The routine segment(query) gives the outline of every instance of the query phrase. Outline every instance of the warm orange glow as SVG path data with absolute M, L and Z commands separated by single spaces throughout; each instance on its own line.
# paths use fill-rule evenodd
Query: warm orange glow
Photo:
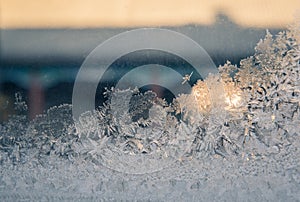
M 236 23 L 243 26 L 260 27 L 267 27 L 271 28 L 278 27 L 283 27 L 292 22 L 297 12 L 300 8 L 300 0 L 289 0 L 287 1 L 279 0 L 206 0 L 128 0 L 48 0 L 0 0 L 0 28 L 40 28 L 79 27 L 111 27 L 158 26 L 167 25 L 171 26 L 195 23 L 205 25 L 213 23 L 217 14 L 221 13 L 225 14 Z
M 237 106 L 239 106 L 241 101 L 241 97 L 239 95 L 235 94 L 234 94 L 230 96 L 226 96 L 225 101 L 229 108 L 239 107 Z
M 207 85 L 204 81 L 198 80 L 196 85 L 193 86 L 192 91 L 192 95 L 193 95 L 198 106 L 197 106 L 200 113 L 201 113 L 205 114 L 210 112 L 212 105 L 210 93 L 209 89 Z
M 243 111 L 243 107 L 244 109 L 246 107 L 244 102 L 242 94 L 243 94 L 241 89 L 237 87 L 236 86 L 234 82 L 228 82 L 223 84 L 225 96 L 225 109 L 229 111 Z

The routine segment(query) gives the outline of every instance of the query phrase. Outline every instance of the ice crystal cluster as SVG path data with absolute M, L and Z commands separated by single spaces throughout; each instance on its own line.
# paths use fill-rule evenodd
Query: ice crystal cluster
M 67 104 L 51 108 L 44 114 L 37 116 L 32 122 L 26 117 L 27 107 L 20 94 L 16 94 L 16 110 L 19 114 L 13 116 L 5 123 L 0 126 L 0 200 L 96 200 L 100 197 L 109 200 L 129 199 L 134 200 L 173 200 L 177 199 L 206 200 L 282 200 L 287 199 L 293 201 L 300 198 L 300 85 L 300 26 L 292 26 L 289 30 L 281 32 L 274 36 L 269 33 L 257 44 L 254 55 L 242 60 L 239 66 L 228 63 L 219 67 L 219 75 L 211 75 L 204 80 L 200 80 L 194 85 L 190 94 L 184 94 L 176 97 L 172 103 L 168 103 L 150 91 L 142 93 L 135 89 L 131 90 L 110 89 L 105 93 L 109 100 L 93 112 L 86 112 L 75 122 L 72 117 L 72 106 Z
M 300 50 L 299 46 L 300 30 L 293 30 L 286 32 L 281 32 L 274 37 L 267 31 L 266 37 L 258 43 L 255 49 L 255 54 L 248 58 L 242 60 L 239 67 L 228 62 L 223 66 L 219 67 L 220 75 L 209 76 L 205 81 L 200 81 L 193 87 L 193 91 L 191 97 L 195 97 L 196 103 L 191 106 L 188 110 L 195 110 L 193 106 L 197 106 L 199 113 L 204 116 L 201 118 L 196 118 L 195 113 L 189 118 L 194 120 L 188 122 L 194 127 L 198 127 L 198 131 L 202 131 L 197 133 L 193 151 L 200 151 L 201 144 L 210 144 L 210 148 L 213 152 L 225 156 L 231 153 L 240 153 L 246 147 L 250 146 L 252 151 L 254 146 L 252 141 L 255 141 L 267 150 L 270 149 L 280 150 L 285 142 L 293 142 L 293 138 L 299 134 L 300 80 Z M 191 102 L 190 99 L 183 101 L 183 105 L 187 106 L 186 102 Z M 207 142 L 205 138 L 212 139 Z

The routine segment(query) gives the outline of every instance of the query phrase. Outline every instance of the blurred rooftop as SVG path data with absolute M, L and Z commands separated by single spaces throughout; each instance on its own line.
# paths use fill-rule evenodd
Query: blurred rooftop
M 300 12 L 300 0 L 202 0 L 155 0 L 149 1 L 143 0 L 27 0 L 0 0 L 0 121 L 7 119 L 8 115 L 12 114 L 14 96 L 15 92 L 21 92 L 29 104 L 30 118 L 52 106 L 71 102 L 73 84 L 77 73 L 82 63 L 92 50 L 106 40 L 120 33 L 137 28 L 150 27 L 165 28 L 179 32 L 189 37 L 204 48 L 217 66 L 222 65 L 228 60 L 235 64 L 239 63 L 240 59 L 252 55 L 256 44 L 265 34 L 267 28 L 274 34 L 290 25 Z

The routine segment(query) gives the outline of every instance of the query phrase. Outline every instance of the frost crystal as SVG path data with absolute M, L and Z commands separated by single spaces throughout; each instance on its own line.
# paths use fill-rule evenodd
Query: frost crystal
M 265 200 L 269 201 L 289 199 L 293 201 L 299 200 L 300 180 L 299 170 L 300 122 L 300 33 L 299 26 L 294 26 L 289 30 L 272 36 L 270 32 L 257 44 L 254 55 L 241 61 L 239 67 L 228 62 L 219 68 L 219 75 L 211 75 L 206 79 L 198 82 L 193 86 L 191 94 L 180 95 L 170 104 L 159 98 L 151 91 L 142 93 L 137 90 L 121 90 L 115 89 L 107 90 L 108 101 L 94 111 L 85 113 L 75 122 L 72 117 L 72 105 L 64 105 L 53 107 L 43 114 L 30 121 L 25 114 L 27 105 L 17 93 L 15 105 L 18 113 L 10 118 L 7 122 L 0 125 L 0 200 L 36 200 L 45 197 L 39 194 L 49 189 L 49 200 L 75 199 L 84 200 L 83 196 L 98 196 L 105 197 L 109 200 L 140 197 L 146 200 L 153 198 L 143 198 L 149 195 L 149 188 L 156 195 L 160 194 L 165 200 L 166 191 L 188 197 L 192 200 L 198 199 L 211 201 L 239 199 L 244 200 Z M 34 190 L 33 195 L 28 194 L 28 190 Z M 252 190 L 245 193 L 240 190 Z

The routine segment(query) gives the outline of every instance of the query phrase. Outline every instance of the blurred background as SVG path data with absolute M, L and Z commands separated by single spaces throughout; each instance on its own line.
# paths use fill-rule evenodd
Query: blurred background
M 41 113 L 50 107 L 64 103 L 71 103 L 73 86 L 76 75 L 82 63 L 88 54 L 102 42 L 119 33 L 141 27 L 157 27 L 170 29 L 184 34 L 197 42 L 206 50 L 217 66 L 222 65 L 228 60 L 235 64 L 239 64 L 240 59 L 252 55 L 256 44 L 265 34 L 267 29 L 274 34 L 286 28 L 300 11 L 300 0 L 285 1 L 281 0 L 187 0 L 159 0 L 113 0 L 109 1 L 95 0 L 0 0 L 0 122 L 7 120 L 10 114 L 14 114 L 15 93 L 20 93 L 29 106 L 28 115 L 32 118 L 37 114 Z M 140 57 L 149 54 L 145 53 L 119 60 L 116 64 L 123 67 Z M 155 91 L 163 97 L 167 95 L 166 89 L 154 87 Z M 111 81 L 98 85 L 113 85 L 115 77 L 111 77 Z M 185 67 L 179 62 L 172 65 Z M 158 53 L 152 55 L 154 60 Z M 128 64 L 125 60 L 131 60 Z M 100 97 L 99 103 L 103 102 Z M 114 70 L 118 72 L 117 66 Z

